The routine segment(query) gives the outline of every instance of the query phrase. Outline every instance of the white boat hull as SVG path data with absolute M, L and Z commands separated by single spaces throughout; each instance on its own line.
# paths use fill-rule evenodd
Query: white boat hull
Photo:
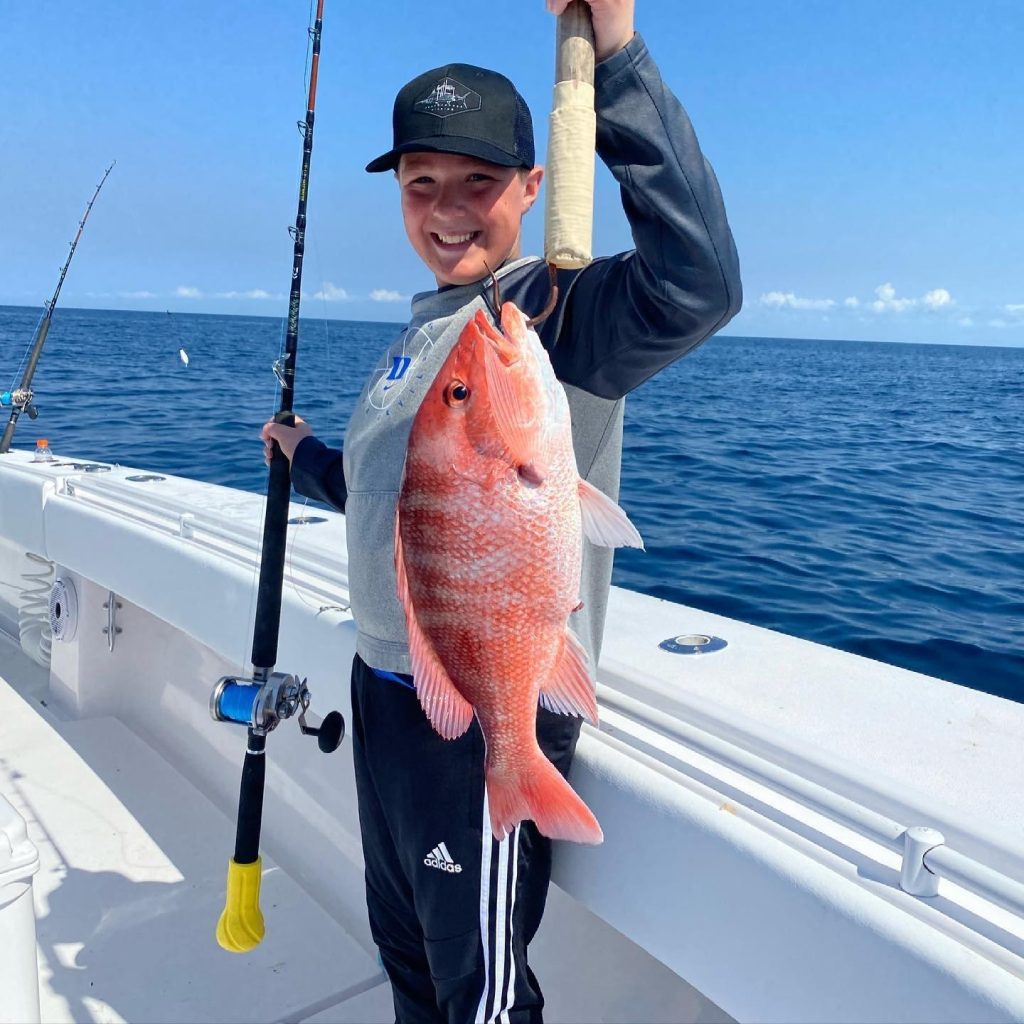
M 532 954 L 549 999 L 548 1019 L 851 1021 L 1024 1020 L 1024 914 L 943 879 L 937 897 L 923 898 L 900 889 L 901 856 L 893 841 L 850 827 L 851 807 L 897 826 L 927 825 L 941 830 L 948 844 L 1017 882 L 1024 876 L 1024 819 L 1004 812 L 1005 779 L 1019 775 L 1024 706 L 688 608 L 613 588 L 600 678 L 609 695 L 600 730 L 584 727 L 572 782 L 598 816 L 607 839 L 598 849 L 559 844 L 554 875 L 559 888 Z M 186 947 L 209 939 L 208 972 L 223 992 L 231 958 L 211 945 L 222 869 L 230 853 L 245 730 L 211 721 L 207 701 L 218 677 L 247 670 L 263 500 L 259 496 L 175 478 L 132 481 L 139 471 L 38 466 L 16 452 L 0 459 L 0 596 L 0 628 L 16 636 L 32 551 L 77 590 L 79 613 L 75 639 L 52 643 L 49 672 L 19 685 L 38 738 L 47 730 L 71 750 L 50 820 L 67 822 L 67 801 L 80 804 L 75 823 L 83 849 L 107 849 L 88 870 L 135 885 L 167 887 L 166 896 L 188 903 L 182 882 L 195 878 Z M 365 920 L 360 846 L 349 747 L 326 757 L 289 722 L 270 735 L 263 846 L 274 866 L 265 880 L 267 936 L 255 958 L 286 958 L 298 987 L 317 996 L 266 1010 L 262 1019 L 340 1019 L 381 982 Z M 348 676 L 355 636 L 348 605 L 343 516 L 293 506 L 325 521 L 291 528 L 277 667 L 308 677 L 316 712 L 349 711 Z M 109 797 L 140 825 L 165 876 L 133 879 L 131 863 L 94 834 Z M 0 793 L 47 777 L 56 754 L 40 760 L 7 732 Z M 715 654 L 687 656 L 664 652 L 658 643 L 679 633 L 721 636 L 729 645 Z M 222 1019 L 228 1007 L 200 1000 L 169 1019 Z M 66 878 L 40 895 L 40 933 L 46 930 L 48 903 L 70 888 Z M 697 745 L 663 729 L 659 712 L 693 732 Z M 126 982 L 105 1005 L 134 1008 Z M 113 651 L 107 634 L 110 595 L 117 602 Z M 156 758 L 161 772 L 125 777 Z M 94 952 L 117 961 L 126 952 L 115 945 Z M 87 880 L 76 866 L 76 889 L 86 901 Z M 806 784 L 795 796 L 780 772 Z M 79 795 L 99 778 L 94 804 Z M 288 1007 L 320 1010 L 289 1018 Z M 31 700 L 52 704 L 41 717 Z

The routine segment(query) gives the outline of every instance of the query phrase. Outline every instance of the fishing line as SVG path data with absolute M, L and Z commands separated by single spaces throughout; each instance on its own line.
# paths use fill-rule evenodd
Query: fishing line
M 303 593 L 303 589 L 296 580 L 293 559 L 297 530 L 290 530 L 287 542 L 287 570 L 286 581 L 290 582 L 292 589 L 303 606 L 312 610 L 315 609 L 317 616 L 327 610 L 349 611 L 347 606 L 336 604 L 324 604 L 309 601 Z M 304 518 L 308 508 L 309 498 L 305 497 L 303 501 L 301 514 Z
M 309 77 L 312 61 L 313 29 L 314 21 L 314 0 L 311 0 L 308 17 L 307 28 L 308 35 L 306 61 L 304 70 L 303 89 L 303 97 L 307 96 L 309 83 Z
M 34 343 L 34 338 L 38 333 L 40 327 L 48 311 L 48 303 L 44 301 L 44 307 L 33 331 L 33 335 L 26 344 L 20 361 L 16 369 L 10 388 L 11 392 L 17 386 Z

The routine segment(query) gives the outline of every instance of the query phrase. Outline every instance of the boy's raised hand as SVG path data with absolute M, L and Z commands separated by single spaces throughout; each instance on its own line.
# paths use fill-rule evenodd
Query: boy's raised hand
M 624 47 L 634 36 L 634 12 L 635 0 L 582 0 L 590 6 L 595 38 L 595 57 L 597 61 L 602 61 Z M 563 12 L 571 0 L 546 0 L 547 8 L 551 13 L 557 16 Z
M 306 437 L 313 434 L 312 428 L 300 416 L 295 416 L 295 425 L 291 427 L 275 422 L 271 420 L 264 424 L 260 435 L 264 443 L 264 460 L 269 466 L 273 452 L 272 442 L 276 441 L 287 458 L 291 462 L 298 444 Z

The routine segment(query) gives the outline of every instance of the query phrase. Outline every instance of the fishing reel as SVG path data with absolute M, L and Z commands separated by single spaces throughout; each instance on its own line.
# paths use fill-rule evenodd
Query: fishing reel
M 38 409 L 33 403 L 33 392 L 26 388 L 17 388 L 12 391 L 5 391 L 0 394 L 0 406 L 12 406 L 26 412 L 33 421 L 38 415 Z
M 306 718 L 312 696 L 305 680 L 290 674 L 274 672 L 264 681 L 226 676 L 221 678 L 215 686 L 210 699 L 210 712 L 213 720 L 243 725 L 264 737 L 282 721 L 297 714 L 301 734 L 317 737 L 319 749 L 326 754 L 336 750 L 344 738 L 345 726 L 343 717 L 339 711 L 329 712 L 317 726 L 306 722 Z

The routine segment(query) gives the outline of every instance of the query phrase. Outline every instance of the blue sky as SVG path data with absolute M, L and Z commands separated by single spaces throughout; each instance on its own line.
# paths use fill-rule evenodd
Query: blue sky
M 722 186 L 741 257 L 746 303 L 728 334 L 1024 345 L 1024 5 L 1018 0 L 861 2 L 637 0 L 637 22 L 667 80 L 687 108 Z M 66 306 L 284 315 L 300 154 L 308 1 L 268 0 L 238 4 L 161 0 L 138 4 L 56 0 L 47 4 L 5 4 L 0 42 L 0 303 L 32 305 L 48 297 L 85 202 L 110 160 L 118 162 L 93 213 L 61 297 Z M 539 152 L 544 153 L 553 61 L 553 22 L 540 0 L 350 3 L 327 0 L 309 212 L 304 315 L 404 321 L 410 294 L 432 283 L 404 238 L 394 180 L 362 172 L 366 161 L 389 147 L 391 103 L 397 87 L 427 68 L 457 59 L 490 66 L 514 79 L 535 112 Z M 599 165 L 594 252 L 618 252 L 631 244 L 612 177 Z M 542 206 L 525 221 L 524 250 L 541 250 Z

